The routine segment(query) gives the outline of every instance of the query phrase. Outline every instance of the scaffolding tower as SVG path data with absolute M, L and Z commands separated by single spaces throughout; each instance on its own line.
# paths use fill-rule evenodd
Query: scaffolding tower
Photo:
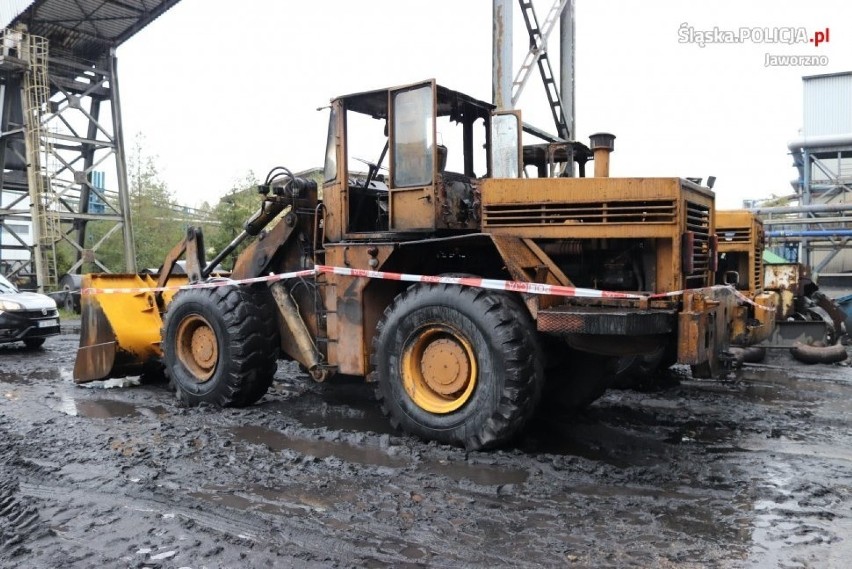
M 0 189 L 4 198 L 0 205 L 0 228 L 6 236 L 0 243 L 0 271 L 29 287 L 43 292 L 58 290 L 57 245 L 63 241 L 75 257 L 68 272 L 79 271 L 86 262 L 107 270 L 98 258 L 99 250 L 111 235 L 122 232 L 126 270 L 136 271 L 132 233 L 114 58 L 98 63 L 72 59 L 51 53 L 48 40 L 19 28 L 2 30 L 3 53 L 0 57 L 0 156 L 4 166 L 0 176 Z M 92 221 L 102 221 L 108 226 L 97 242 L 87 241 L 87 228 Z M 92 182 L 100 170 L 108 171 L 116 186 L 109 192 Z M 111 122 L 101 120 L 102 112 L 107 105 Z
M 122 237 L 124 270 L 136 272 L 118 83 L 116 48 L 180 1 L 176 0 L 123 0 L 117 3 L 100 0 L 36 0 L 27 4 L 22 1 L 9 22 L 0 22 L 0 198 L 0 272 L 27 287 L 51 292 L 61 285 L 57 280 L 57 254 L 60 248 L 71 255 L 69 274 L 86 270 L 107 271 L 103 255 L 106 243 L 116 236 Z
M 542 145 L 525 145 L 525 159 L 538 166 L 540 174 L 548 170 L 559 176 L 574 176 L 574 162 L 577 162 L 582 176 L 589 151 L 581 144 L 575 143 L 576 135 L 574 97 L 575 19 L 574 0 L 554 0 L 541 24 L 531 0 L 518 0 L 517 4 L 525 24 L 529 48 L 521 65 L 513 79 L 513 0 L 492 0 L 493 29 L 492 34 L 492 87 L 493 103 L 500 109 L 514 109 L 537 66 L 557 133 L 553 134 L 525 122 L 522 130 L 546 142 Z M 558 23 L 560 52 L 558 77 L 554 73 L 548 50 L 549 39 Z
M 798 253 L 798 261 L 811 268 L 814 274 L 852 273 L 852 104 L 852 72 L 845 72 L 804 77 L 804 124 L 801 138 L 790 142 L 789 147 L 799 177 L 794 183 L 793 201 L 798 203 L 787 207 L 760 208 L 756 210 L 766 217 L 768 236 L 773 243 L 786 245 L 785 249 Z

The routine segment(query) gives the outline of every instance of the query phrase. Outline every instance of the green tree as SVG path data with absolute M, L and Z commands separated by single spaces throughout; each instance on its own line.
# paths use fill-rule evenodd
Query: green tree
M 130 207 L 137 266 L 139 270 L 159 267 L 168 251 L 184 237 L 186 223 L 179 221 L 181 209 L 165 183 L 160 177 L 155 163 L 156 157 L 145 153 L 143 149 L 144 137 L 138 134 L 128 160 L 128 178 Z M 96 221 L 89 223 L 87 230 L 87 246 L 92 247 L 107 235 L 105 240 L 96 253 L 97 259 L 112 272 L 124 272 L 126 264 L 124 256 L 123 235 L 113 222 Z M 90 267 L 92 271 L 100 272 L 100 267 Z
M 236 183 L 212 210 L 212 215 L 215 225 L 206 241 L 208 249 L 208 258 L 222 250 L 243 231 L 245 222 L 258 210 L 262 201 L 261 196 L 256 191 L 258 182 L 254 172 L 248 172 L 244 178 Z M 232 268 L 233 261 L 236 257 L 248 244 L 250 240 L 240 247 L 227 259 L 222 264 L 228 269 Z
M 165 255 L 174 245 L 184 238 L 187 223 L 176 220 L 179 216 L 181 208 L 159 175 L 153 157 L 142 152 L 142 136 L 137 136 L 135 145 L 129 166 L 129 180 L 130 206 L 137 263 L 139 269 L 160 267 Z

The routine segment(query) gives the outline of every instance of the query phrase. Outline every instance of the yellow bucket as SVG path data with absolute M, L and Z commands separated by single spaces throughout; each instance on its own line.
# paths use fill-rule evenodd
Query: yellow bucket
M 86 274 L 82 278 L 81 317 L 81 335 L 73 375 L 76 384 L 116 377 L 140 374 L 149 367 L 158 367 L 162 356 L 161 345 L 162 312 L 172 299 L 176 291 L 170 290 L 159 293 L 149 290 L 156 287 L 157 275 L 120 274 Z M 188 283 L 186 276 L 170 276 L 168 284 L 171 288 Z

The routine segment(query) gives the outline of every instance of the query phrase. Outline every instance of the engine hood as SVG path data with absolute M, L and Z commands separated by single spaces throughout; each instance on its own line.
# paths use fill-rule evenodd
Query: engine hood
M 30 292 L 22 292 L 16 293 L 0 294 L 0 301 L 9 301 L 21 304 L 24 310 L 39 310 L 43 309 L 52 310 L 56 310 L 56 302 L 51 298 L 42 294 Z

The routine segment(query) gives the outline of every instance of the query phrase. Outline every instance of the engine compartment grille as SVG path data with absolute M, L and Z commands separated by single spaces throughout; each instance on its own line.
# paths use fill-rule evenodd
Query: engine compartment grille
M 711 265 L 711 255 L 713 254 L 710 242 L 711 235 L 710 226 L 710 207 L 687 201 L 684 215 L 686 231 L 692 234 L 692 250 L 683 252 L 687 255 L 691 254 L 692 264 L 691 270 L 684 275 L 689 286 L 702 286 L 709 283 L 709 273 Z
M 675 223 L 677 207 L 674 200 L 660 199 L 658 200 L 624 200 L 603 202 L 573 203 L 569 202 L 559 203 L 555 202 L 534 204 L 525 203 L 515 204 L 491 204 L 483 206 L 483 227 L 534 226 L 556 224 L 580 224 L 599 225 L 616 224 Z
M 764 238 L 764 234 L 762 230 L 762 226 L 757 226 L 753 228 L 756 234 L 753 239 L 754 255 L 753 280 L 755 292 L 759 293 L 763 291 L 764 276 L 763 261 L 763 252 L 765 245 Z
M 719 232 L 719 238 L 720 242 L 747 243 L 751 240 L 751 227 L 736 227 L 734 228 L 725 228 Z

